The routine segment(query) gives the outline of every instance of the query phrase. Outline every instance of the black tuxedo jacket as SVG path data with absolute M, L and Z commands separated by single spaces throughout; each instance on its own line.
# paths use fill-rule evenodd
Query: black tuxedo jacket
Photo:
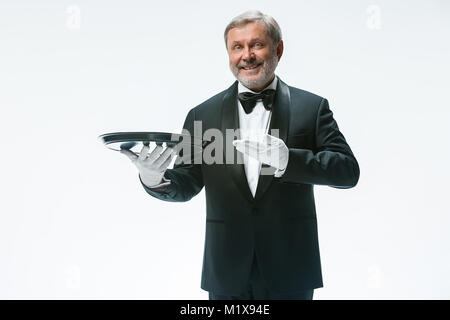
M 317 95 L 287 85 L 279 79 L 277 87 L 270 125 L 270 129 L 279 129 L 279 138 L 283 139 L 289 149 L 289 163 L 281 179 L 268 175 L 260 175 L 255 198 L 251 194 L 246 177 L 243 164 L 179 164 L 166 171 L 165 176 L 172 183 L 166 190 L 157 192 L 142 185 L 151 196 L 167 201 L 188 201 L 205 187 L 206 203 L 206 228 L 201 286 L 205 290 L 220 294 L 237 295 L 245 291 L 249 278 L 254 252 L 257 257 L 261 274 L 268 288 L 274 292 L 285 293 L 322 287 L 322 278 L 313 185 L 326 185 L 338 188 L 350 188 L 356 185 L 359 178 L 359 167 L 357 161 L 333 117 L 327 100 Z M 225 129 L 235 129 L 239 127 L 237 95 L 237 80 L 233 85 L 194 108 L 188 114 L 183 127 L 193 134 L 193 120 L 202 121 L 202 131 L 216 127 L 225 134 Z M 237 158 L 242 155 L 232 147 L 224 149 L 224 159 L 231 150 Z

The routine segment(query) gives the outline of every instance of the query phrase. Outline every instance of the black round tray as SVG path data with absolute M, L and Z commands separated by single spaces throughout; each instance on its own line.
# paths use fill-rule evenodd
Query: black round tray
M 191 145 L 203 148 L 209 142 L 192 136 L 181 134 L 161 132 L 116 132 L 114 133 L 109 133 L 101 135 L 98 138 L 104 145 L 110 149 L 117 151 L 125 149 L 138 152 L 142 149 L 143 145 L 149 145 L 151 141 L 158 145 L 162 145 L 164 144 L 168 147 L 172 147 L 180 143 L 186 143 L 190 142 Z

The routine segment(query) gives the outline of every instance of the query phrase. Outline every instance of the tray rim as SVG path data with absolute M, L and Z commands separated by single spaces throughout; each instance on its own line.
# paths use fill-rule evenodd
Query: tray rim
M 202 145 L 210 141 L 197 138 L 194 136 L 185 134 L 162 132 L 153 132 L 137 131 L 133 132 L 127 131 L 122 132 L 116 132 L 106 133 L 98 136 L 98 139 L 105 145 L 114 143 L 127 142 L 152 142 L 175 143 L 179 143 L 180 137 L 191 137 L 191 144 L 198 144 Z M 164 135 L 172 137 L 174 136 L 179 140 L 168 140 L 164 138 L 160 139 L 148 137 L 148 135 Z M 134 135 L 142 135 L 142 137 L 127 138 L 122 136 L 127 134 Z M 113 138 L 116 136 L 118 138 Z M 144 136 L 147 135 L 147 137 Z

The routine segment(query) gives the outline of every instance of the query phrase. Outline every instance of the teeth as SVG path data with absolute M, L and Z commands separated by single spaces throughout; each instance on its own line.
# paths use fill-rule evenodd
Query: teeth
M 249 70 L 253 69 L 259 66 L 257 65 L 250 67 L 243 67 L 243 69 L 248 70 Z

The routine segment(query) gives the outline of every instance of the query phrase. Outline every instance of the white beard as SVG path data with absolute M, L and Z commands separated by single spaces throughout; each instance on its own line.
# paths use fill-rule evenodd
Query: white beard
M 238 68 L 234 68 L 230 63 L 230 68 L 232 72 L 236 79 L 240 82 L 246 87 L 250 89 L 255 88 L 260 88 L 266 84 L 270 81 L 278 64 L 278 58 L 276 52 L 271 59 L 267 61 L 267 64 L 263 66 L 263 69 L 260 77 L 254 80 L 249 80 L 241 75 Z

